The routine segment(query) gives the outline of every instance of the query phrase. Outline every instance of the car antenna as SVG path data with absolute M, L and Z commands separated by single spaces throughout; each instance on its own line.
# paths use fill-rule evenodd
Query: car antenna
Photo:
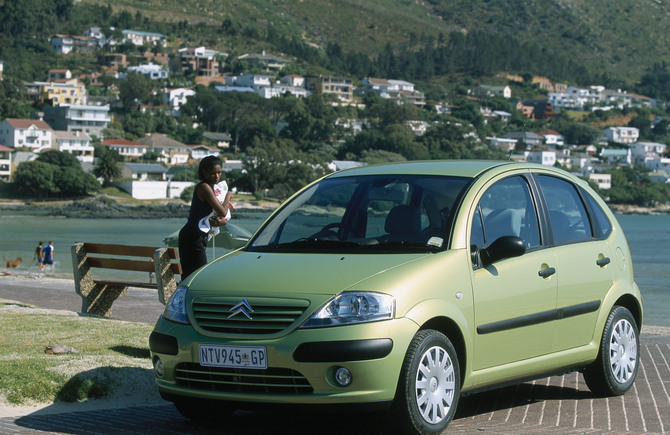
M 515 151 L 518 141 L 522 138 L 519 138 L 515 143 L 509 154 L 508 159 L 507 161 L 509 162 L 510 161 L 514 151 Z M 521 133 L 523 134 L 525 131 L 526 126 L 526 122 L 524 122 Z

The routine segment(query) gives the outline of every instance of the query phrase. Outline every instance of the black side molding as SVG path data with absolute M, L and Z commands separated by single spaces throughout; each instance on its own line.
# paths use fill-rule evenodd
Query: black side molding
M 297 347 L 293 355 L 294 360 L 298 362 L 334 362 L 357 361 L 376 359 L 383 358 L 390 354 L 393 347 L 393 341 L 387 337 L 383 339 L 371 339 L 340 341 L 320 342 L 313 342 L 303 343 Z
M 601 303 L 599 300 L 562 308 L 514 318 L 478 326 L 477 333 L 482 335 L 527 326 L 568 318 L 597 311 L 600 307 Z

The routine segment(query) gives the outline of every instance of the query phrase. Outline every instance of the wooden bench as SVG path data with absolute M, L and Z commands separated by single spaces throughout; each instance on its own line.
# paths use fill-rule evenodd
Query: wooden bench
M 157 289 L 159 301 L 165 305 L 177 287 L 175 275 L 182 273 L 181 266 L 177 260 L 177 248 L 159 248 L 147 246 L 137 246 L 95 243 L 80 243 L 73 244 L 71 248 L 74 281 L 76 293 L 82 298 L 82 312 L 110 318 L 114 301 L 125 294 L 130 287 Z M 147 272 L 147 281 L 114 281 L 94 278 L 92 272 L 93 268 L 110 269 L 125 271 Z M 150 278 L 152 273 L 155 278 L 155 282 Z

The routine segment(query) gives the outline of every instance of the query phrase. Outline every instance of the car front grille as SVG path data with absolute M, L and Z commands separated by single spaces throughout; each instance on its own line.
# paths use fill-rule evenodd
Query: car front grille
M 196 363 L 179 363 L 175 370 L 175 379 L 178 386 L 197 390 L 221 392 L 249 393 L 285 395 L 292 395 L 311 394 L 314 390 L 305 377 L 298 372 L 288 368 L 271 368 L 262 370 L 209 367 L 204 367 Z
M 309 300 L 293 299 L 263 298 L 252 298 L 244 299 L 248 305 L 242 307 L 242 311 L 235 309 L 242 301 L 238 298 L 201 297 L 194 300 L 192 306 L 194 320 L 198 327 L 210 332 L 225 334 L 238 334 L 251 335 L 274 334 L 281 332 L 293 324 L 303 313 L 309 305 Z

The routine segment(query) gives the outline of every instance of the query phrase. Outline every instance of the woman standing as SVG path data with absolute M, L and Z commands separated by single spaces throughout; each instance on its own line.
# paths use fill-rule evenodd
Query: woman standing
M 179 232 L 179 241 L 178 245 L 180 261 L 182 268 L 181 280 L 183 281 L 192 273 L 207 263 L 206 246 L 208 238 L 208 234 L 200 229 L 198 224 L 200 220 L 215 212 L 217 217 L 209 217 L 209 224 L 214 228 L 228 223 L 226 217 L 229 210 L 229 202 L 233 196 L 229 191 L 221 203 L 217 198 L 217 194 L 214 189 L 215 185 L 219 183 L 222 171 L 222 162 L 217 156 L 207 156 L 200 161 L 198 172 L 200 183 L 196 185 L 193 195 L 187 222 Z
M 43 260 L 44 259 L 42 249 L 43 251 L 43 242 L 39 241 L 34 253 L 33 263 L 34 263 L 36 259 L 41 270 L 44 269 Z

